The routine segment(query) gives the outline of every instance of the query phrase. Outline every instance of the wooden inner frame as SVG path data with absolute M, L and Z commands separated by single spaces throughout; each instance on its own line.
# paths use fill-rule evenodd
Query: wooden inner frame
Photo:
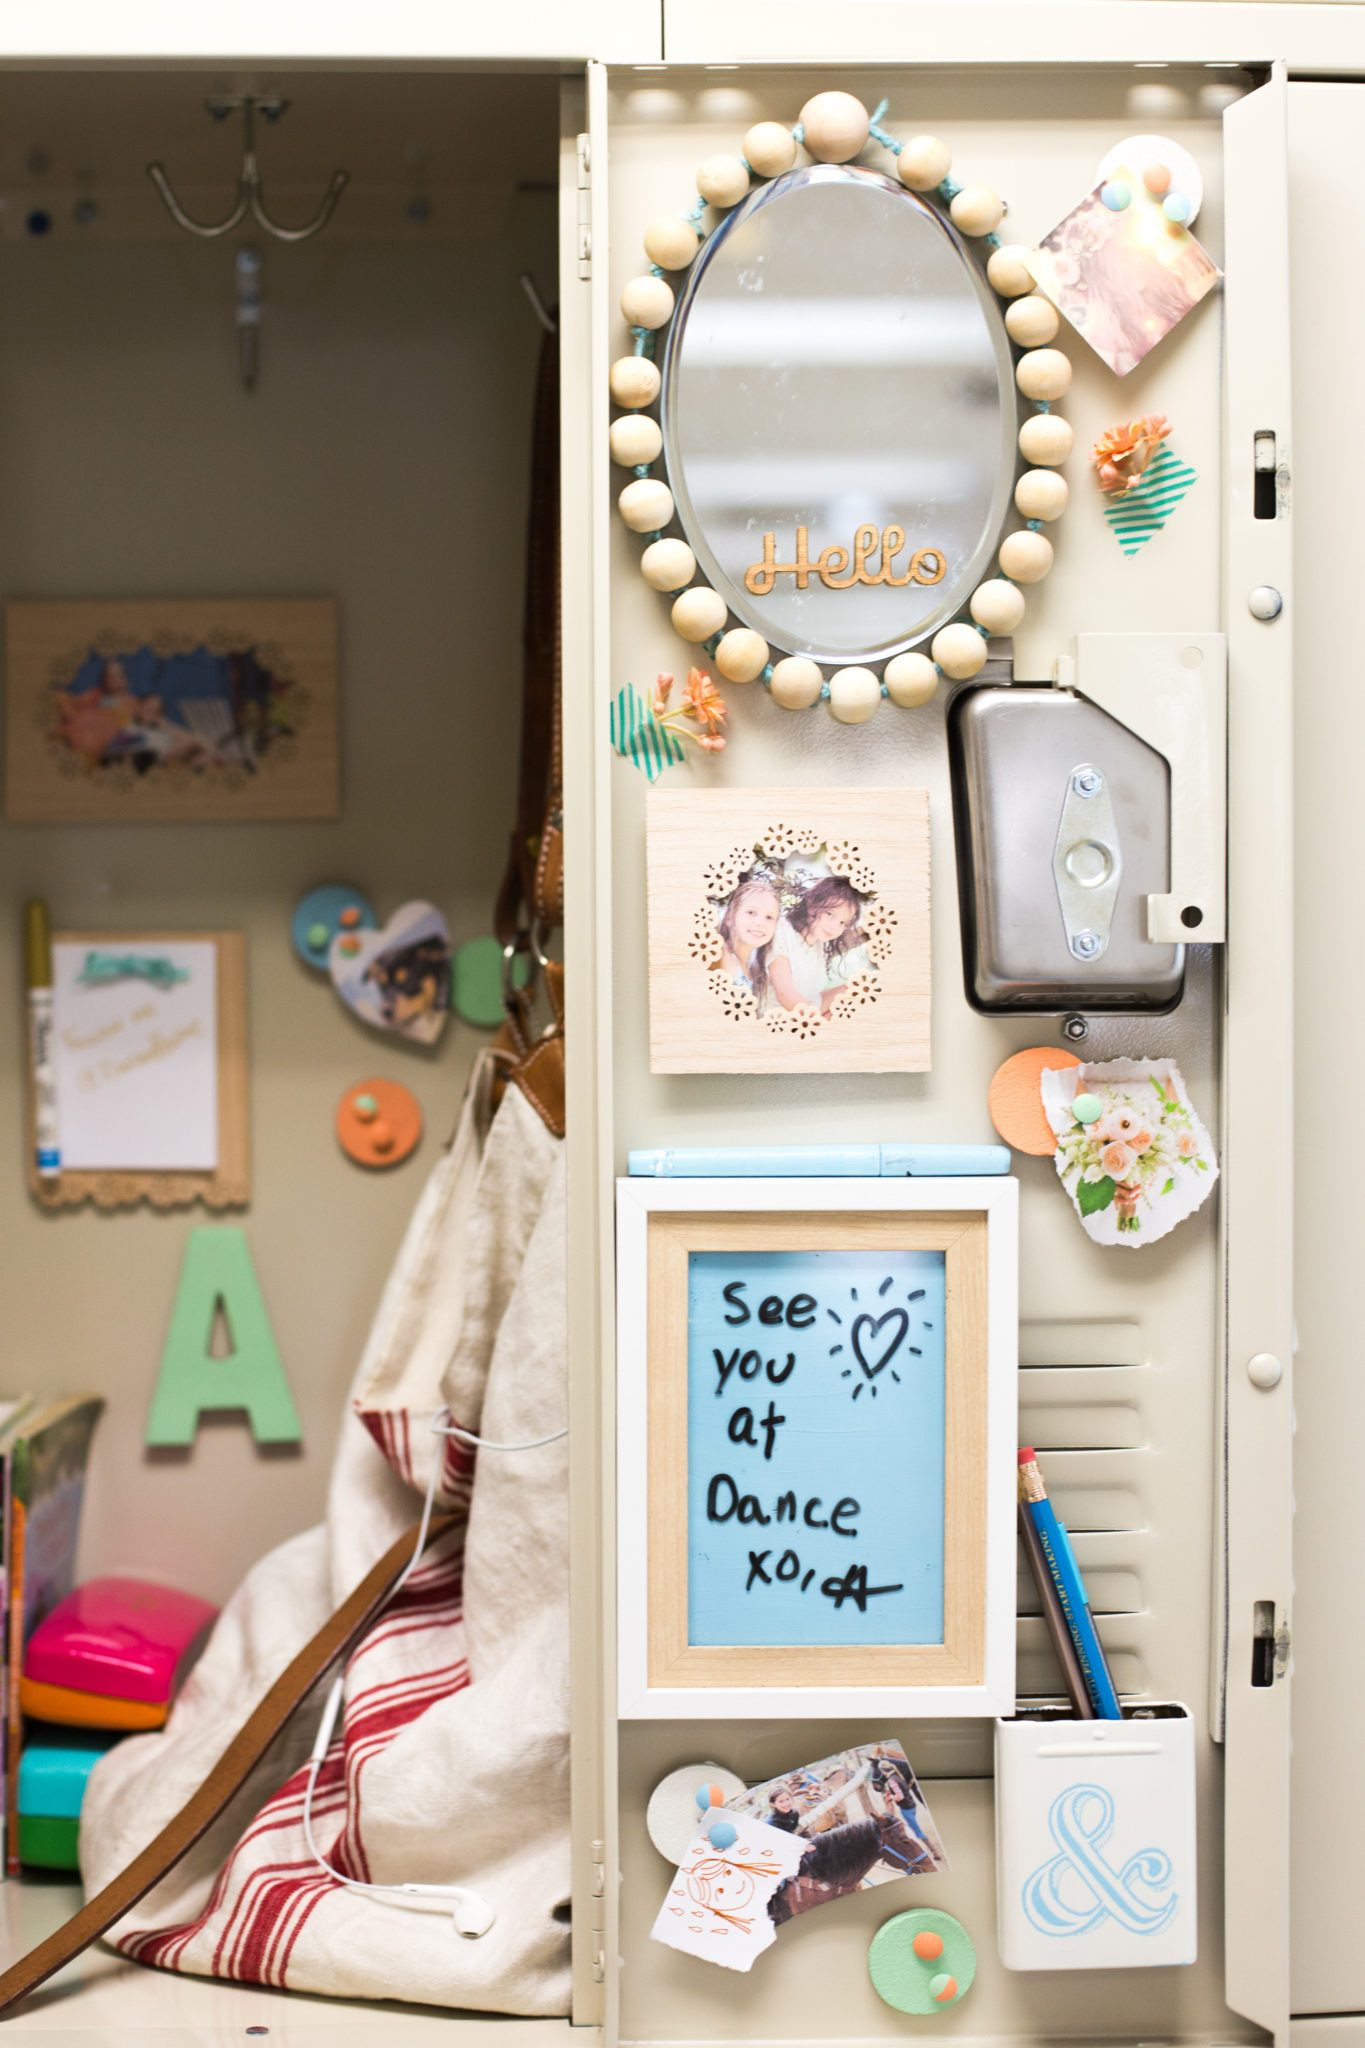
M 655 1212 L 648 1218 L 648 1682 L 651 1687 L 979 1686 L 984 1683 L 986 1628 L 986 1484 L 988 1393 L 988 1226 L 985 1212 L 705 1214 Z M 946 1265 L 944 1619 L 941 1645 L 807 1646 L 692 1645 L 688 1629 L 688 1261 L 690 1252 L 867 1250 L 942 1250 Z

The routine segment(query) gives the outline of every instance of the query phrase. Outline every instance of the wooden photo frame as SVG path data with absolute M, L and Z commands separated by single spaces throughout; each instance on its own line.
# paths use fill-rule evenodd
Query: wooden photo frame
M 993 1716 L 1014 1709 L 1017 1356 L 1017 1182 L 994 1178 L 927 1180 L 621 1180 L 618 1184 L 619 1705 L 623 1717 L 724 1718 L 852 1714 Z
M 84 946 L 100 952 L 149 953 L 159 945 L 192 942 L 215 948 L 216 1082 L 217 1164 L 206 1170 L 117 1169 L 63 1170 L 54 1177 L 40 1176 L 35 1163 L 33 1077 L 28 1071 L 25 1124 L 28 1185 L 32 1196 L 43 1209 L 60 1210 L 89 1202 L 104 1210 L 147 1204 L 165 1210 L 200 1203 L 213 1210 L 245 1207 L 250 1201 L 249 1098 L 246 938 L 240 931 L 143 931 L 133 932 L 54 932 L 53 946 Z
M 647 801 L 650 1058 L 655 1073 L 919 1072 L 930 1067 L 931 952 L 928 795 L 922 788 L 652 790 Z
M 175 823 L 335 819 L 340 813 L 337 607 L 332 599 L 206 599 L 7 602 L 4 615 L 5 815 L 11 823 Z

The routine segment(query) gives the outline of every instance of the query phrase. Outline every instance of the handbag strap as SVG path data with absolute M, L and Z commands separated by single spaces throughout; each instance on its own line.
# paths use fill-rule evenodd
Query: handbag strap
M 194 1794 L 148 1845 L 68 1921 L 0 1975 L 0 2016 L 13 2006 L 98 1939 L 165 1877 L 222 1813 L 321 1676 L 353 1647 L 383 1608 L 412 1557 L 416 1531 L 411 1528 L 398 1538 L 279 1676 L 238 1731 Z M 458 1516 L 432 1518 L 429 1542 L 455 1526 Z

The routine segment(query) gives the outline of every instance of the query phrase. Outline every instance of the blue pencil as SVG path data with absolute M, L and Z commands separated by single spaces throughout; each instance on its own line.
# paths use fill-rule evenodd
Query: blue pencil
M 1095 1712 L 1098 1718 L 1121 1719 L 1121 1708 L 1091 1615 L 1084 1584 L 1072 1553 L 1067 1533 L 1051 1504 L 1032 1448 L 1024 1447 L 1018 1453 L 1021 1497 L 1035 1528 Z

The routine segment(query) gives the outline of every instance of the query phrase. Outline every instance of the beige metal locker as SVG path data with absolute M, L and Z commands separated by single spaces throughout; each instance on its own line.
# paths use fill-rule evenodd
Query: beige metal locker
M 1135 1275 L 1087 1255 L 1039 1161 L 1024 1164 L 1023 1390 L 1033 1429 L 1092 1503 L 1082 1562 L 1113 1590 L 1102 1624 L 1128 1689 L 1188 1701 L 1198 1725 L 1202 1953 L 1190 1970 L 1011 1977 L 995 1961 L 989 1725 L 898 1724 L 948 1841 L 954 1871 L 921 1894 L 969 1922 L 984 1959 L 964 2040 L 1227 2043 L 1290 2039 L 1290 1902 L 1322 1881 L 1317 1825 L 1290 1850 L 1288 1719 L 1291 1181 L 1262 1167 L 1291 1141 L 1291 794 L 1300 806 L 1300 1090 L 1312 1090 L 1326 1047 L 1324 959 L 1303 938 L 1340 885 L 1315 790 L 1291 792 L 1291 637 L 1300 611 L 1339 618 L 1320 591 L 1339 525 L 1298 556 L 1299 596 L 1290 588 L 1290 521 L 1253 518 L 1252 436 L 1272 431 L 1299 484 L 1315 467 L 1336 501 L 1346 405 L 1316 370 L 1289 398 L 1289 291 L 1302 303 L 1330 246 L 1344 256 L 1355 178 L 1340 167 L 1353 117 L 1317 116 L 1309 96 L 1360 90 L 1295 80 L 1365 74 L 1365 8 L 1311 4 L 911 4 L 688 0 L 518 10 L 262 6 L 194 17 L 147 0 L 113 20 L 91 5 L 0 27 L 0 106 L 88 86 L 91 63 L 122 67 L 131 97 L 181 71 L 187 98 L 218 74 L 334 78 L 339 90 L 441 83 L 446 120 L 475 122 L 481 74 L 540 82 L 519 118 L 554 92 L 563 391 L 564 643 L 571 1134 L 569 1138 L 574 1714 L 574 2009 L 571 2021 L 519 2021 L 322 2003 L 128 1970 L 104 1956 L 78 1965 L 62 1995 L 9 2024 L 14 2041 L 233 2038 L 255 2024 L 286 2041 L 570 2041 L 837 2043 L 897 2038 L 906 2026 L 869 1993 L 863 1959 L 878 1900 L 848 1901 L 733 1986 L 646 1941 L 666 1871 L 643 1834 L 645 1799 L 664 1770 L 710 1755 L 750 1777 L 884 1731 L 877 1719 L 813 1725 L 618 1723 L 615 1713 L 614 1377 L 640 1362 L 615 1358 L 611 1186 L 632 1144 L 768 1141 L 799 1119 L 805 1138 L 985 1136 L 984 1084 L 1006 1050 L 1048 1038 L 1050 1019 L 999 1027 L 961 1002 L 941 724 L 831 735 L 746 704 L 721 779 L 812 784 L 853 777 L 928 786 L 934 817 L 937 1066 L 915 1082 L 837 1078 L 817 1101 L 792 1081 L 651 1079 L 645 1026 L 642 785 L 608 750 L 607 704 L 620 683 L 678 663 L 679 648 L 614 519 L 605 368 L 622 347 L 617 299 L 648 219 L 686 204 L 696 163 L 764 113 L 790 121 L 807 93 L 831 82 L 891 104 L 891 122 L 940 127 L 1009 190 L 1022 225 L 1045 228 L 1116 134 L 1138 127 L 1132 94 L 1156 80 L 1175 96 L 1163 121 L 1198 153 L 1210 193 L 1200 231 L 1229 273 L 1226 293 L 1199 313 L 1142 392 L 1177 418 L 1201 476 L 1154 581 L 1152 625 L 1228 632 L 1231 662 L 1229 959 L 1198 957 L 1183 1008 L 1143 1033 L 1145 1050 L 1178 1056 L 1202 1106 L 1222 1112 L 1223 1232 L 1211 1206 Z M 1123 563 L 1106 532 L 1076 515 L 1047 602 L 1016 643 L 1016 675 L 1046 680 L 1071 633 L 1102 628 L 1125 600 Z M 1338 1880 L 1293 1934 L 1293 2009 L 1339 2014 L 1364 2001 L 1331 1909 L 1349 1898 L 1350 1846 L 1342 1835 Z M 1340 1814 L 1321 1755 L 1343 1738 L 1342 1652 L 1326 1686 L 1309 1674 L 1310 1753 L 1293 1781 L 1306 1813 Z M 1300 1507 L 1314 1549 L 1343 1546 L 1325 1531 L 1333 1426 L 1301 1391 Z M 244 1558 L 263 1548 L 249 1522 L 296 1523 L 316 1505 L 322 1466 L 313 1458 L 287 1500 L 265 1484 L 234 1533 Z M 302 1024 L 257 1090 L 271 1102 L 282 1175 L 306 1037 Z M 0 1899 L 9 1953 L 50 1925 L 63 1897 L 6 1884 Z M 1021 1678 L 1052 1687 L 1040 1622 L 1020 1619 Z M 337 1353 L 364 1331 L 367 1272 L 329 1326 Z M 1296 1641 L 1299 1672 L 1332 1625 L 1326 1595 L 1316 1591 Z M 1244 598 L 1268 582 L 1288 600 L 1278 627 L 1251 620 Z M 1332 1340 L 1299 1287 L 1304 1366 Z M 1231 74 L 1248 90 L 1223 119 L 1200 93 Z M 1323 2019 L 1303 2039 L 1357 2048 L 1355 2021 Z M 1339 728 L 1298 724 L 1300 753 L 1338 751 Z M 1091 1026 L 1095 1056 L 1130 1049 L 1123 1021 Z M 1300 185 L 1335 177 L 1333 202 L 1311 219 Z M 338 1394 L 334 1371 L 315 1387 L 318 1443 Z M 215 1443 L 217 1479 L 249 1493 L 251 1478 Z M 1113 400 L 1080 374 L 1087 427 Z M 278 912 L 264 879 L 251 887 L 262 935 Z M 1307 1112 L 1323 1126 L 1341 1086 L 1318 1085 Z M 1351 317 L 1349 265 L 1338 263 L 1338 335 Z M 129 1255 L 158 1287 L 156 1256 L 140 1238 Z M 1327 658 L 1298 636 L 1300 706 L 1306 666 Z M 1272 1384 L 1246 1370 L 1263 1353 L 1283 1368 Z M 361 1238 L 367 1220 L 353 1205 L 336 1226 Z M 346 1082 L 348 1054 L 330 1051 L 329 1077 Z M 402 1221 L 401 1195 L 384 1212 L 390 1242 Z

